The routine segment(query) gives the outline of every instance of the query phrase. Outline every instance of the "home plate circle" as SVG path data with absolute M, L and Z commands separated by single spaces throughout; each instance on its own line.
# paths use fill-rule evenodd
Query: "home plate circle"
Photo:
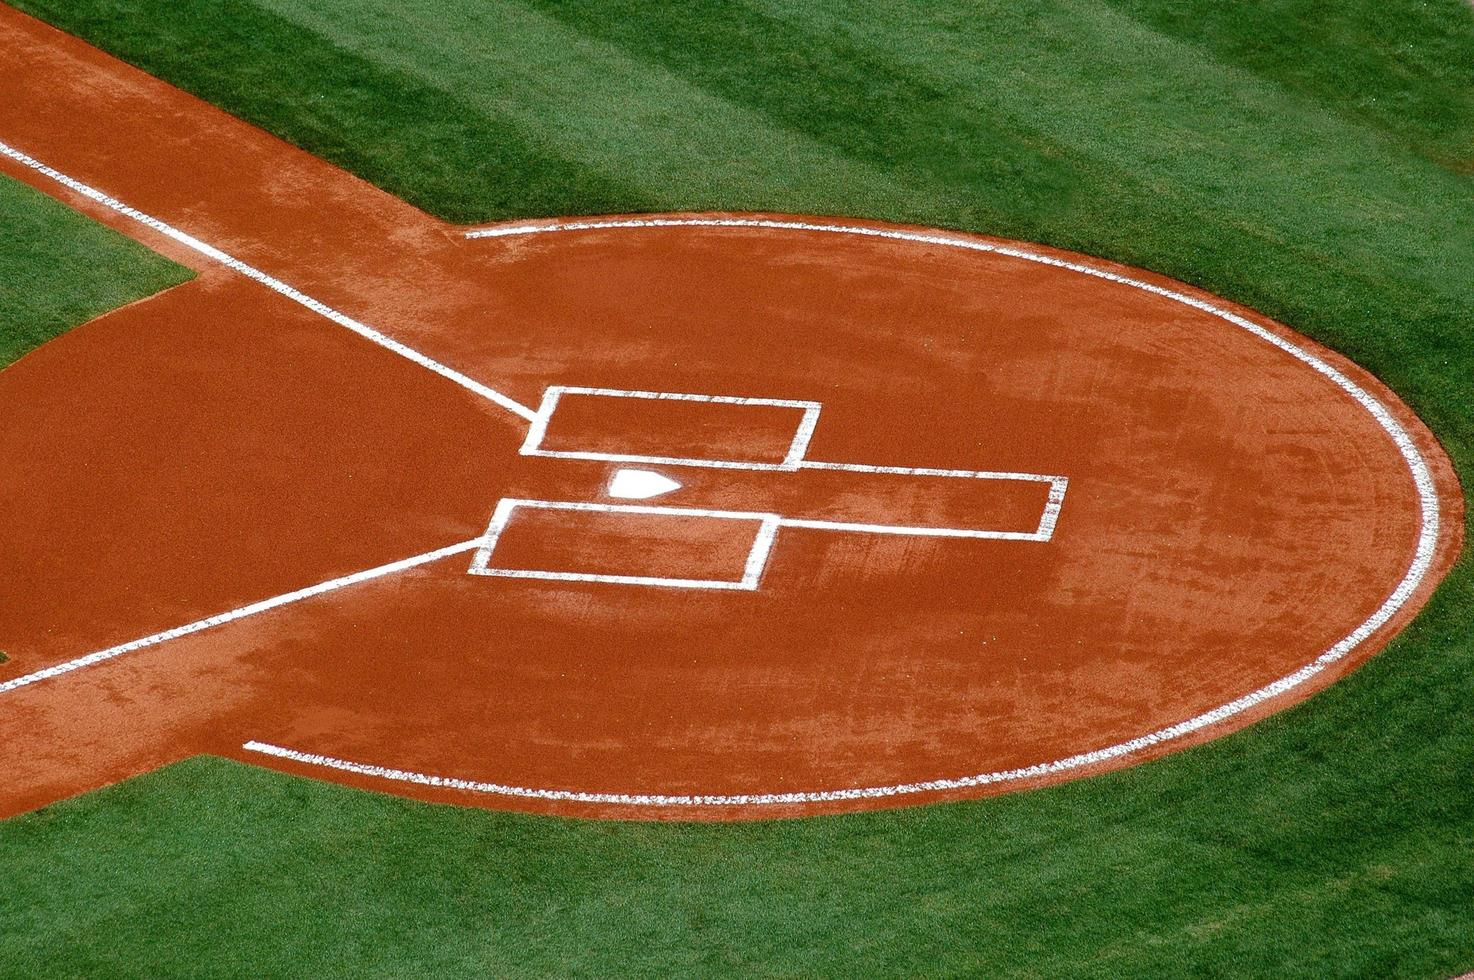
M 486 494 L 491 524 L 470 564 L 341 598 L 343 637 L 370 660 L 417 650 L 414 685 L 386 684 L 379 669 L 318 670 L 312 699 L 340 711 L 343 725 L 298 724 L 250 741 L 245 752 L 292 769 L 436 799 L 603 815 L 753 817 L 981 795 L 1125 765 L 1229 731 L 1308 695 L 1372 654 L 1411 616 L 1458 550 L 1459 501 L 1445 456 L 1415 416 L 1367 372 L 1267 318 L 1153 274 L 1034 246 L 913 229 L 768 217 L 671 216 L 510 226 L 472 235 L 498 303 L 492 321 L 515 325 L 532 349 L 572 352 L 547 370 L 528 431 Z M 474 376 L 506 377 L 508 366 L 488 357 Z M 583 492 L 580 466 L 604 474 Z
M 269 571 L 301 592 L 246 610 L 250 628 L 205 621 L 215 640 L 129 654 L 129 691 L 165 690 L 189 668 L 222 699 L 199 749 L 354 786 L 459 804 L 611 817 L 725 819 L 796 815 L 979 796 L 1099 773 L 1225 734 L 1310 695 L 1376 653 L 1417 612 L 1459 552 L 1462 501 L 1447 457 L 1417 417 L 1369 372 L 1268 318 L 1162 276 L 1044 247 L 879 223 L 763 215 L 668 215 L 513 224 L 428 241 L 407 285 L 434 312 L 377 349 L 346 332 L 317 379 L 277 384 L 271 401 L 219 392 L 222 428 L 286 404 L 302 415 L 403 420 L 371 439 L 343 424 L 253 422 L 216 454 L 236 501 L 264 483 L 259 431 L 313 433 L 311 449 L 279 456 L 305 501 L 332 517 L 333 535 L 278 547 L 285 571 L 250 563 L 200 570 L 249 600 L 237 578 Z M 337 328 L 249 283 L 264 298 L 252 314 L 254 357 L 270 356 L 277 319 L 291 366 L 299 344 Z M 260 520 L 285 525 L 293 514 L 263 490 Z M 366 299 L 353 313 L 387 332 L 397 322 Z M 398 483 L 327 479 L 349 469 Z

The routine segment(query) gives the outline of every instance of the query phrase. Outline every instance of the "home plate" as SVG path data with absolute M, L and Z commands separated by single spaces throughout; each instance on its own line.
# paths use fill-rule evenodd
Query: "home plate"
M 621 468 L 613 476 L 608 487 L 608 495 L 617 498 L 642 500 L 657 497 L 680 488 L 682 484 L 661 474 L 643 469 Z

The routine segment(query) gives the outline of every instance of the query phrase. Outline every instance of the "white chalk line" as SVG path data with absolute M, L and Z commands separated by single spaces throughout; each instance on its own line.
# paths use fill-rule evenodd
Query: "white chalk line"
M 1014 248 L 942 236 L 863 227 L 752 219 L 644 219 L 513 227 L 466 232 L 468 238 L 590 229 L 700 226 L 768 228 L 855 234 L 992 252 L 1069 270 L 1145 291 L 1205 312 L 1251 333 L 1294 357 L 1331 381 L 1371 414 L 1393 441 L 1411 473 L 1420 506 L 1421 528 L 1413 559 L 1399 584 L 1370 617 L 1308 664 L 1237 699 L 1173 725 L 1110 746 L 1027 767 L 891 785 L 779 793 L 682 795 L 597 792 L 528 788 L 409 771 L 304 752 L 254 740 L 244 743 L 243 749 L 303 764 L 398 782 L 518 798 L 614 805 L 679 807 L 785 805 L 859 800 L 948 791 L 1049 776 L 1109 761 L 1179 739 L 1243 713 L 1299 687 L 1337 663 L 1389 621 L 1406 604 L 1422 582 L 1433 560 L 1440 526 L 1440 507 L 1432 474 L 1410 435 L 1382 404 L 1333 365 L 1250 320 L 1183 293 L 1091 267 Z
M 0 695 L 5 693 L 144 649 L 342 588 L 385 576 L 473 550 L 481 544 L 480 537 L 293 591 L 95 652 L 0 683 Z
M 802 465 L 814 433 L 822 406 L 817 403 L 804 408 L 802 416 L 782 465 L 798 468 Z
M 57 170 L 1 141 L 0 154 L 7 157 L 97 203 L 172 239 L 376 344 L 531 422 L 536 414 L 532 409 L 489 387 L 332 308 L 289 285 L 178 229 Z

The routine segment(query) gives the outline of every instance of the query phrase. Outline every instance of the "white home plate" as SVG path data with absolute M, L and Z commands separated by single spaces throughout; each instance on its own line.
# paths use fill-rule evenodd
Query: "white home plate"
M 644 500 L 659 496 L 680 488 L 680 483 L 661 474 L 648 470 L 628 468 L 621 468 L 613 475 L 608 488 L 608 495 L 616 498 Z

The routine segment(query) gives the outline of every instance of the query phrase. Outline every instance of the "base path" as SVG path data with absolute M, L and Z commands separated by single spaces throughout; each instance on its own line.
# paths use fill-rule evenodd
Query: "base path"
M 1121 767 L 1228 732 L 1308 696 L 1378 651 L 1424 602 L 1460 548 L 1463 503 L 1449 463 L 1426 428 L 1376 378 L 1278 323 L 1164 277 L 1042 247 L 866 221 L 762 215 L 672 215 L 523 222 L 480 229 L 450 228 L 328 165 L 31 19 L 0 6 L 0 168 L 200 271 L 196 280 L 83 325 L 0 373 L 0 650 L 0 815 L 20 812 L 201 752 L 426 800 L 592 816 L 721 819 L 792 815 L 984 795 Z

